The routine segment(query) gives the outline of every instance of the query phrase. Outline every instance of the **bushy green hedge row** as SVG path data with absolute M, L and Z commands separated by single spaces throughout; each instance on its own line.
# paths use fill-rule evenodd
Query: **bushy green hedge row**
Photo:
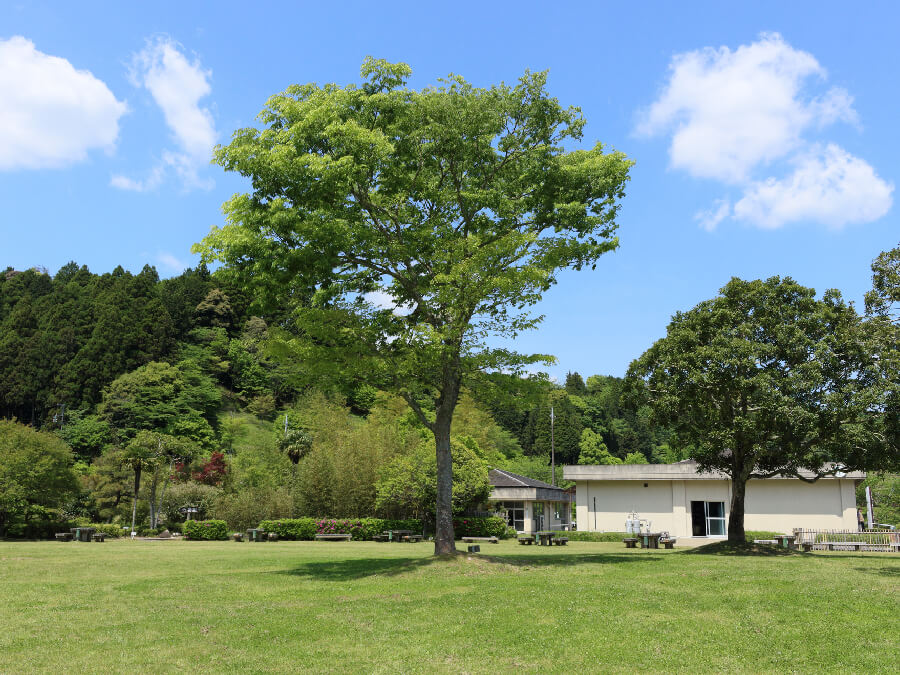
M 195 540 L 228 540 L 228 531 L 226 522 L 221 520 L 193 521 L 192 520 L 183 522 L 182 531 L 186 539 Z
M 750 543 L 757 539 L 764 540 L 771 540 L 776 536 L 780 536 L 784 534 L 783 532 L 763 531 L 749 531 L 745 530 L 745 540 Z
M 460 517 L 453 520 L 454 531 L 457 538 L 469 536 L 476 537 L 481 537 L 494 536 L 500 538 L 506 538 L 508 535 L 508 527 L 507 522 L 504 518 L 498 517 Z
M 111 538 L 118 538 L 124 535 L 123 527 L 119 524 L 105 523 L 91 523 L 87 526 L 94 528 L 98 533 L 102 533 Z
M 629 535 L 624 532 L 601 532 L 571 531 L 561 535 L 568 537 L 570 541 L 599 542 L 622 542 L 623 538 L 635 535 Z
M 422 521 L 412 519 L 402 520 L 371 518 L 353 518 L 347 519 L 313 518 L 306 517 L 293 519 L 264 520 L 258 526 L 265 531 L 277 533 L 282 540 L 313 540 L 316 534 L 351 534 L 354 541 L 372 540 L 374 536 L 380 534 L 385 531 L 402 529 L 418 532 L 422 531 Z

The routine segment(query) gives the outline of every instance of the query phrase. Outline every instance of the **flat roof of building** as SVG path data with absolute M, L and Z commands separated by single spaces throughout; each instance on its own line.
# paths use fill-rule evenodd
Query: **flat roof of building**
M 577 481 L 584 480 L 730 480 L 728 476 L 719 472 L 698 473 L 697 462 L 693 460 L 685 460 L 680 462 L 669 464 L 630 464 L 608 465 L 564 465 L 563 470 L 563 477 L 567 480 Z M 845 478 L 862 480 L 866 478 L 866 473 L 861 471 L 851 471 L 839 476 L 827 476 L 822 479 L 837 478 Z M 803 470 L 799 473 L 807 478 L 814 478 L 813 472 Z M 771 480 L 783 479 L 796 480 L 794 476 L 774 476 Z

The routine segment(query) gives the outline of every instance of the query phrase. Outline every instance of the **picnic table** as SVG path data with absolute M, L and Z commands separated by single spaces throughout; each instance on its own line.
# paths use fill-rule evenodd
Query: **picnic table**
M 95 528 L 87 527 L 77 527 L 71 529 L 71 532 L 75 541 L 84 542 L 90 542 L 92 535 L 96 532 Z
M 796 537 L 795 535 L 777 535 L 773 537 L 773 538 L 780 547 L 787 548 L 793 548 Z
M 407 537 L 406 541 L 409 541 L 408 537 L 414 534 L 412 530 L 397 529 L 385 531 L 388 536 L 388 541 L 397 542 L 404 541 L 403 537 Z
M 659 541 L 663 533 L 659 532 L 657 533 L 642 533 L 638 536 L 640 537 L 641 548 L 648 548 L 659 549 Z
M 551 546 L 553 542 L 553 538 L 556 533 L 549 531 L 542 531 L 536 533 L 537 537 L 537 544 L 544 546 Z
M 247 530 L 246 529 L 247 541 L 252 542 L 263 542 L 267 540 L 267 534 L 265 530 L 258 528 L 252 528 Z

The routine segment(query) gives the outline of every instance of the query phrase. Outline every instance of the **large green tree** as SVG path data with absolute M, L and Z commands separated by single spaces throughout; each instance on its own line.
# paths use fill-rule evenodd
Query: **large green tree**
M 701 471 L 720 471 L 731 478 L 732 492 L 728 538 L 731 543 L 743 543 L 745 490 L 748 479 L 783 475 L 810 481 L 845 470 L 889 467 L 898 463 L 897 452 L 886 439 L 889 412 L 884 405 L 885 392 L 896 386 L 896 372 L 887 377 L 878 363 L 885 346 L 852 307 L 834 290 L 817 299 L 814 291 L 787 278 L 774 277 L 765 281 L 731 280 L 717 296 L 673 317 L 665 335 L 628 369 L 633 388 L 648 399 L 658 420 L 672 427 L 681 441 L 692 446 L 691 454 Z
M 77 488 L 77 482 L 71 468 L 73 460 L 72 453 L 62 440 L 51 434 L 37 431 L 14 421 L 0 420 L 0 536 L 16 536 L 42 534 L 40 525 L 53 519 L 53 510 L 59 507 Z
M 295 317 L 307 361 L 332 365 L 345 372 L 352 367 L 372 385 L 401 394 L 434 436 L 437 462 L 435 554 L 453 553 L 451 425 L 461 386 L 489 371 L 512 370 L 547 359 L 488 346 L 495 337 L 512 338 L 540 321 L 526 312 L 554 282 L 559 269 L 593 266 L 600 255 L 617 247 L 615 219 L 631 163 L 619 152 L 605 152 L 601 145 L 576 150 L 585 122 L 577 108 L 565 108 L 545 91 L 546 73 L 526 73 L 517 84 L 477 88 L 455 75 L 420 91 L 405 87 L 410 67 L 367 58 L 361 69 L 361 85 L 295 85 L 269 99 L 259 118 L 264 128 L 238 129 L 230 144 L 215 151 L 217 163 L 250 179 L 253 191 L 233 197 L 223 208 L 229 223 L 212 231 L 195 249 L 207 263 L 218 259 L 260 299 L 276 306 L 294 298 L 306 304 Z

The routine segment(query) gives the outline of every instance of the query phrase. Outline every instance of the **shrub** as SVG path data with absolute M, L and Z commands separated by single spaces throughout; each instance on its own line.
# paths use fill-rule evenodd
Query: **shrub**
M 231 527 L 238 531 L 256 527 L 262 520 L 272 520 L 291 515 L 293 508 L 293 501 L 290 493 L 286 487 L 275 489 L 269 489 L 264 488 L 249 488 L 231 493 L 220 493 L 207 512 L 207 517 L 225 520 Z
M 313 540 L 316 534 L 350 534 L 355 541 L 372 540 L 374 536 L 388 530 L 396 530 L 403 529 L 419 532 L 423 531 L 421 521 L 412 519 L 402 520 L 396 520 L 376 518 L 345 518 L 341 519 L 327 518 L 299 518 L 295 519 L 262 520 L 258 527 L 268 532 L 274 532 L 278 534 L 280 539 L 293 540 Z
M 468 536 L 476 536 L 480 537 L 491 536 L 495 536 L 499 538 L 506 538 L 508 525 L 506 519 L 499 517 L 466 517 L 464 516 L 453 519 L 454 532 L 457 538 Z
M 316 533 L 316 523 L 315 519 L 308 517 L 303 518 L 270 520 L 264 520 L 259 523 L 259 528 L 269 532 L 273 532 L 278 534 L 279 539 L 284 540 L 313 540 Z
M 227 523 L 222 520 L 209 520 L 205 521 L 186 521 L 181 528 L 186 539 L 195 540 L 227 540 L 228 536 Z
M 630 535 L 624 532 L 599 532 L 571 531 L 562 536 L 568 536 L 570 541 L 597 542 L 617 542 L 621 543 L 623 538 L 635 535 Z
M 748 543 L 752 543 L 756 539 L 761 539 L 770 540 L 777 536 L 783 535 L 783 532 L 765 531 L 745 531 L 745 538 Z
M 99 533 L 104 533 L 107 537 L 116 538 L 123 536 L 124 531 L 122 526 L 118 524 L 108 523 L 91 523 L 87 526 L 94 528 Z

